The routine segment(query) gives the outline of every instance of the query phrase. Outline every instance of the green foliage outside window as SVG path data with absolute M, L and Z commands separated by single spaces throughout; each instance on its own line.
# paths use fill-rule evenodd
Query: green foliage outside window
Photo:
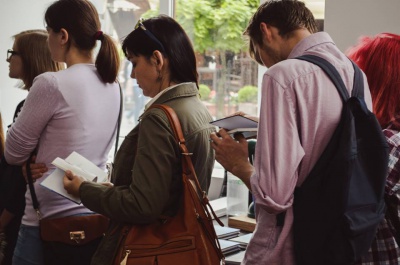
M 199 87 L 199 92 L 201 100 L 207 101 L 209 99 L 211 91 L 209 87 L 208 86 L 204 84 L 200 84 Z
M 241 103 L 248 102 L 253 103 L 257 103 L 258 91 L 257 87 L 253 86 L 243 86 L 238 92 L 238 102 Z

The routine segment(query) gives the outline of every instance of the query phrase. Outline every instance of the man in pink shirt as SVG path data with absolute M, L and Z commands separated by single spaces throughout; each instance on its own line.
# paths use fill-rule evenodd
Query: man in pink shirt
M 248 162 L 247 141 L 242 137 L 236 137 L 236 141 L 222 129 L 216 134 L 211 134 L 212 146 L 216 153 L 216 159 L 229 171 L 244 181 L 254 196 L 256 205 L 256 219 L 257 223 L 253 238 L 249 244 L 242 264 L 277 264 L 288 265 L 295 264 L 292 229 L 294 220 L 292 207 L 295 187 L 301 185 L 324 150 L 338 124 L 342 108 L 342 101 L 334 85 L 319 66 L 293 58 L 306 54 L 319 56 L 333 64 L 340 74 L 350 94 L 353 86 L 354 70 L 350 61 L 336 46 L 328 34 L 324 32 L 318 32 L 313 15 L 302 2 L 294 0 L 267 0 L 258 9 L 250 21 L 245 33 L 250 38 L 250 52 L 257 62 L 269 68 L 263 77 L 259 123 L 254 167 Z M 365 100 L 371 110 L 371 98 L 366 79 L 364 75 Z

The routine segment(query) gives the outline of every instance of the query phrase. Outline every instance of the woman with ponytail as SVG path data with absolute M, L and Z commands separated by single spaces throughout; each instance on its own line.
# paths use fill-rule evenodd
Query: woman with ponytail
M 24 165 L 34 151 L 36 155 L 36 164 L 30 165 L 34 187 L 42 219 L 51 219 L 71 216 L 92 215 L 92 211 L 80 204 L 75 203 L 39 185 L 55 168 L 51 163 L 57 156 L 64 159 L 74 151 L 82 155 L 104 170 L 109 152 L 114 142 L 120 105 L 120 91 L 116 81 L 119 65 L 119 57 L 117 49 L 111 37 L 102 32 L 98 14 L 92 3 L 86 0 L 60 0 L 53 3 L 47 8 L 44 18 L 48 35 L 48 44 L 53 61 L 65 63 L 67 69 L 56 72 L 48 72 L 37 76 L 31 87 L 23 108 L 18 118 L 7 133 L 5 157 L 9 164 Z M 83 246 L 75 246 L 63 253 L 48 249 L 46 244 L 40 238 L 39 219 L 34 209 L 30 190 L 28 189 L 25 196 L 26 206 L 13 259 L 13 265 L 28 264 L 89 264 L 91 256 L 101 238 Z M 56 258 L 50 261 L 44 258 L 43 252 L 50 253 Z M 95 58 L 94 51 L 97 43 L 100 47 Z

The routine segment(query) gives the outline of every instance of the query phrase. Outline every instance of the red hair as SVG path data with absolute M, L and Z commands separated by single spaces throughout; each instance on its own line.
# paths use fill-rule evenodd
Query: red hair
M 382 33 L 372 37 L 362 37 L 357 45 L 349 49 L 347 52 L 348 57 L 354 61 L 366 74 L 371 93 L 374 112 L 382 128 L 386 128 L 390 125 L 395 129 L 400 130 L 400 35 L 388 33 Z

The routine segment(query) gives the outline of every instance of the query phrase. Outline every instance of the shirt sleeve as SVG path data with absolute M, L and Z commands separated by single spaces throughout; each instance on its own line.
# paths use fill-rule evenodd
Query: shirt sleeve
M 139 224 L 152 222 L 164 212 L 167 204 L 170 199 L 171 186 L 174 178 L 178 176 L 181 171 L 181 164 L 178 152 L 178 146 L 172 132 L 167 127 L 166 122 L 159 115 L 149 115 L 141 121 L 139 135 L 137 153 L 132 170 L 132 183 L 128 186 L 118 186 L 111 188 L 100 187 L 95 184 L 86 182 L 81 185 L 80 192 L 81 198 L 84 205 L 93 211 L 103 214 L 117 221 Z M 179 181 L 183 178 L 180 176 Z
M 263 207 L 268 212 L 272 214 L 277 214 L 291 207 L 293 200 L 293 194 L 298 178 L 298 167 L 304 155 L 304 150 L 301 145 L 299 134 L 296 121 L 296 113 L 294 103 L 285 87 L 283 87 L 269 75 L 265 74 L 263 79 L 260 115 L 255 158 L 255 171 L 251 178 L 251 186 L 257 207 Z
M 13 125 L 12 125 L 7 134 L 5 146 L 6 146 L 5 155 L 7 162 L 14 165 L 22 165 L 29 157 L 31 153 L 37 146 L 42 132 L 52 117 L 62 96 L 58 89 L 56 89 L 56 83 L 53 77 L 49 74 L 45 74 L 37 77 L 34 81 L 21 112 Z

